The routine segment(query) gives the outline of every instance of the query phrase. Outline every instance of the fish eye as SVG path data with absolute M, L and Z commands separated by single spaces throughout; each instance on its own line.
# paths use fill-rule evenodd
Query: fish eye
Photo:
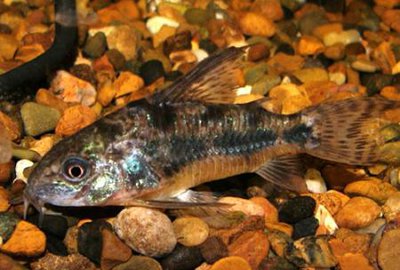
M 85 177 L 88 173 L 89 169 L 89 164 L 86 160 L 79 157 L 68 157 L 64 162 L 62 166 L 62 172 L 63 174 L 69 181 L 74 182 L 78 182 L 85 178 Z

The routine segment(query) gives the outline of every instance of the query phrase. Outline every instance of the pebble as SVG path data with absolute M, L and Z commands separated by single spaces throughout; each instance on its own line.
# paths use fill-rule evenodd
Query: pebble
M 47 106 L 32 102 L 28 102 L 23 104 L 20 111 L 21 115 L 24 125 L 24 129 L 27 135 L 36 136 L 46 132 L 54 130 L 61 115 L 59 111 L 53 108 Z
M 27 270 L 27 268 L 26 268 L 18 262 L 14 260 L 10 257 L 4 254 L 0 253 L 0 269 L 5 270 Z
M 228 247 L 228 251 L 230 256 L 238 256 L 244 258 L 250 265 L 252 269 L 258 269 L 258 267 L 264 258 L 268 256 L 269 250 L 269 243 L 267 235 L 263 231 L 259 230 L 257 231 L 250 231 L 244 232 L 233 241 Z
M 96 120 L 97 116 L 93 110 L 88 107 L 81 105 L 75 105 L 65 110 L 63 115 L 57 124 L 55 131 L 57 135 L 64 136 L 69 136 L 75 133 L 81 129 L 91 124 Z
M 278 223 L 266 223 L 265 226 L 268 230 L 276 230 L 284 233 L 291 237 L 293 233 L 293 228 L 291 225 L 284 223 L 280 222 Z
M 30 147 L 30 150 L 37 152 L 40 156 L 44 156 L 52 147 L 57 141 L 57 140 L 56 136 L 52 135 L 48 135 L 50 136 L 42 136 L 42 138 L 38 140 L 33 141 Z
M 66 218 L 62 216 L 54 215 L 44 215 L 42 224 L 40 224 L 40 229 L 47 234 L 50 234 L 55 236 L 60 239 L 64 239 L 65 236 L 68 229 L 68 226 Z M 32 216 L 28 216 L 28 221 L 36 225 L 37 226 L 39 226 L 39 214 Z
M 351 67 L 356 70 L 358 71 L 372 73 L 376 72 L 378 69 L 378 67 L 372 62 L 367 60 L 363 60 L 359 59 L 351 63 Z
M 6 114 L 0 111 L 0 123 L 1 127 L 4 127 L 9 138 L 13 141 L 14 141 L 20 138 L 21 134 L 21 130 L 18 124 L 10 117 Z
M 73 227 L 69 227 L 64 238 L 63 242 L 66 247 L 69 254 L 73 254 L 78 253 L 78 234 L 79 230 L 78 226 L 71 226 Z
M 113 89 L 114 87 L 116 93 L 114 97 L 121 97 L 121 96 L 135 92 L 142 88 L 144 86 L 144 82 L 142 78 L 130 72 L 126 71 L 120 73 L 118 77 L 113 83 Z
M 47 270 L 51 269 L 74 270 L 79 270 L 83 269 L 90 270 L 97 270 L 96 266 L 85 257 L 79 254 L 74 254 L 66 256 L 59 256 L 49 253 L 48 252 L 45 256 L 41 257 L 38 261 L 31 263 L 32 270 Z
M 326 237 L 321 237 L 309 236 L 297 240 L 287 248 L 286 253 L 286 258 L 295 265 L 299 267 L 305 267 L 326 268 L 335 267 L 337 264 L 337 260 L 334 255 L 333 255 Z
M 4 213 L 0 213 L 0 245 L 8 240 L 11 236 L 16 226 L 20 219 L 15 214 L 7 212 L 2 212 Z
M 297 44 L 297 52 L 301 55 L 306 56 L 311 55 L 315 55 L 324 51 L 324 45 L 318 38 L 311 36 L 303 35 L 300 39 Z
M 228 257 L 228 249 L 224 242 L 218 237 L 216 236 L 210 236 L 205 242 L 200 245 L 200 249 L 202 256 L 207 263 L 212 264 L 218 260 L 224 257 Z
M 262 60 L 266 59 L 270 56 L 270 52 L 269 48 L 266 44 L 260 43 L 258 43 L 251 46 L 248 52 L 248 61 L 256 62 Z
M 164 25 L 176 28 L 179 27 L 179 23 L 176 21 L 172 19 L 166 17 L 158 16 L 154 16 L 147 20 L 146 25 L 147 29 L 153 34 L 155 34 L 160 31 L 160 30 Z
M 273 88 L 278 85 L 281 81 L 281 80 L 280 76 L 265 74 L 267 75 L 264 75 L 252 85 L 251 92 L 252 94 L 259 95 L 265 95 Z
M 364 180 L 353 182 L 347 185 L 344 190 L 344 193 L 351 195 L 362 196 L 367 197 L 377 202 L 377 203 L 384 204 L 389 197 L 397 192 L 397 189 L 387 182 L 384 182 L 378 178 L 372 178 Z
M 85 223 L 79 227 L 78 234 L 78 252 L 88 258 L 98 266 L 102 261 L 103 237 L 102 231 L 105 229 L 111 229 L 111 225 L 107 222 L 100 220 L 89 222 Z
M 209 228 L 207 224 L 202 219 L 194 217 L 181 217 L 174 220 L 173 225 L 174 232 L 178 242 L 183 245 L 189 247 L 196 246 L 202 244 L 207 238 L 209 234 Z
M 255 203 L 249 200 L 244 199 L 236 197 L 224 197 L 220 199 L 219 200 L 220 203 L 230 204 L 232 206 L 227 206 L 225 210 L 230 211 L 232 212 L 237 211 L 241 212 L 247 216 L 264 216 L 264 211 L 262 207 Z
M 274 35 L 276 31 L 276 27 L 274 23 L 272 21 L 265 17 L 257 13 L 251 12 L 246 12 L 241 15 L 239 19 L 239 23 L 240 27 L 244 34 L 248 35 L 252 35 L 270 37 Z
M 7 164 L 11 159 L 13 155 L 12 152 L 12 145 L 11 141 L 2 124 L 0 124 L 0 163 L 3 164 Z M 6 170 L 7 166 L 2 168 L 1 177 L 3 182 L 6 181 L 6 175 L 7 171 Z
M 50 89 L 54 94 L 65 102 L 74 103 L 80 103 L 85 106 L 90 106 L 94 104 L 96 100 L 96 90 L 93 85 L 86 81 L 80 79 L 65 71 L 58 71 L 56 77 L 52 81 Z
M 384 233 L 381 240 L 379 244 L 377 257 L 379 266 L 383 270 L 388 270 L 397 269 L 400 263 L 400 257 L 398 253 L 400 241 L 400 229 L 396 229 L 390 230 Z
M 152 258 L 144 256 L 139 256 L 135 255 L 130 258 L 127 262 L 120 264 L 114 267 L 112 270 L 145 270 L 143 269 L 150 270 L 163 270 L 162 267 L 158 261 Z
M 2 163 L 0 165 L 0 183 L 6 183 L 10 180 L 12 172 L 14 165 L 13 161 L 8 161 L 10 162 Z
M 26 184 L 27 182 L 27 175 L 25 175 L 25 169 L 27 169 L 33 166 L 34 164 L 31 160 L 25 159 L 20 159 L 16 164 L 15 169 L 16 175 L 16 179 L 24 181 Z
M 6 253 L 14 256 L 18 256 L 35 257 L 41 254 L 45 251 L 46 243 L 46 238 L 45 234 L 41 231 L 34 225 L 28 222 L 24 221 L 19 221 L 17 224 L 15 229 L 11 236 L 0 248 L 0 250 Z
M 115 266 L 125 262 L 129 260 L 132 255 L 132 250 L 119 239 L 111 230 L 107 229 L 101 229 L 102 240 L 101 263 L 101 269 L 106 270 L 112 269 Z
M 165 71 L 162 63 L 158 60 L 149 60 L 142 65 L 139 72 L 145 83 L 145 85 L 148 85 L 152 83 L 165 75 Z
M 58 98 L 51 92 L 45 89 L 41 88 L 36 92 L 35 101 L 39 104 L 47 106 L 56 109 L 62 114 L 64 111 L 68 106 L 69 105 L 62 100 Z
M 82 64 L 76 64 L 70 68 L 70 74 L 74 76 L 89 83 L 94 86 L 97 86 L 97 82 L 96 75 L 95 71 L 92 69 L 91 65 L 84 63 L 80 63 Z
M 202 255 L 198 247 L 186 247 L 178 244 L 175 248 L 171 254 L 161 260 L 162 270 L 190 270 L 194 269 L 202 264 L 203 260 Z
M 167 38 L 163 43 L 163 51 L 166 56 L 168 56 L 173 52 L 179 51 L 190 50 L 192 49 L 192 43 L 191 45 L 192 36 L 190 31 L 183 31 Z
M 327 46 L 324 51 L 324 55 L 328 58 L 334 60 L 340 60 L 344 58 L 345 54 L 345 47 L 342 43 L 338 43 L 331 46 Z
M 108 80 L 101 84 L 101 85 L 98 90 L 97 100 L 101 105 L 105 107 L 109 105 L 114 98 L 116 94 L 116 90 L 111 80 Z
M 395 100 L 400 100 L 400 96 L 398 87 L 394 86 L 386 86 L 381 90 L 380 95 L 388 99 Z
M 337 43 L 342 43 L 343 45 L 347 45 L 353 43 L 360 42 L 361 38 L 359 32 L 356 30 L 352 29 L 352 30 L 343 31 L 338 33 L 334 32 L 331 32 L 323 36 L 323 43 L 327 46 L 331 46 Z
M 264 197 L 253 197 L 249 200 L 251 201 L 262 207 L 264 211 L 264 217 L 265 223 L 277 223 L 278 221 L 278 211 L 276 207 Z
M 105 53 L 107 47 L 107 43 L 106 36 L 104 33 L 99 31 L 95 35 L 88 38 L 83 48 L 83 53 L 87 56 L 91 58 L 97 58 L 101 56 Z
M 338 258 L 339 265 L 341 270 L 351 270 L 355 269 L 364 270 L 373 270 L 375 269 L 369 262 L 368 258 L 361 254 L 355 254 L 349 253 Z
M 114 224 L 114 228 L 118 236 L 129 246 L 135 251 L 147 256 L 156 257 L 171 253 L 175 246 L 177 241 L 174 232 L 172 223 L 166 215 L 156 210 L 138 207 L 133 207 L 125 209 L 119 213 Z
M 314 214 L 314 211 L 316 206 L 316 202 L 313 198 L 306 196 L 299 196 L 288 200 L 287 202 L 283 204 L 279 211 L 279 220 L 286 223 L 293 224 L 298 222 L 303 219 L 310 217 Z
M 322 205 L 318 205 L 316 212 L 314 217 L 318 220 L 319 224 L 319 228 L 317 230 L 316 235 L 325 234 L 333 234 L 338 228 L 338 227 L 331 213 Z
M 392 194 L 386 201 L 384 205 L 383 204 L 382 209 L 385 219 L 389 221 L 396 219 L 397 216 L 400 211 L 400 192 L 395 192 L 397 193 Z
M 326 70 L 322 68 L 304 68 L 294 72 L 293 75 L 302 82 L 306 83 L 314 81 L 327 81 L 329 80 L 329 76 Z
M 126 62 L 125 56 L 120 52 L 116 49 L 111 49 L 106 52 L 106 55 L 108 59 L 113 66 L 116 71 L 120 71 L 120 70 L 124 69 Z
M 372 95 L 380 92 L 381 89 L 392 84 L 393 77 L 392 75 L 376 73 L 361 73 L 360 77 L 362 85 L 364 85 L 367 89 L 367 93 L 368 95 Z
M 359 229 L 365 227 L 369 225 L 380 215 L 381 211 L 380 207 L 372 200 L 368 198 L 364 197 L 354 197 L 349 200 L 339 212 L 335 215 L 335 219 L 339 227 L 342 227 L 352 229 Z
M 307 188 L 310 192 L 315 193 L 323 193 L 327 192 L 327 188 L 324 180 L 321 175 L 321 174 L 318 170 L 311 168 L 307 170 L 305 175 L 304 178 L 306 182 Z
M 329 241 L 332 250 L 336 257 L 344 256 L 347 253 L 367 253 L 369 249 L 370 243 L 372 239 L 372 236 L 368 234 L 360 233 L 355 232 L 349 229 L 344 228 L 340 228 L 336 233 L 334 238 Z
M 319 221 L 314 217 L 308 217 L 298 222 L 293 225 L 294 229 L 292 239 L 296 240 L 303 237 L 310 236 L 314 235 L 316 232 L 319 225 Z
M 288 247 L 293 241 L 291 237 L 284 233 L 276 230 L 272 230 L 267 234 L 268 238 L 271 248 L 275 253 L 276 254 L 281 257 L 284 257 L 286 250 Z
M 4 34 L 0 34 L 0 58 L 8 60 L 11 60 L 14 56 L 18 48 L 19 44 L 18 40 L 17 40 L 11 35 Z
M 0 186 L 0 213 L 8 210 L 10 206 L 9 199 L 9 194 L 8 190 L 3 187 Z
M 138 45 L 138 34 L 136 30 L 132 27 L 128 25 L 120 25 L 114 27 L 107 36 L 107 44 L 109 49 L 115 49 L 119 51 L 123 55 L 127 61 L 131 60 L 136 59 L 137 55 Z M 153 19 L 150 17 L 149 21 Z
M 221 259 L 214 263 L 210 269 L 208 270 L 250 270 L 252 269 L 248 262 L 244 259 L 238 256 L 230 256 Z

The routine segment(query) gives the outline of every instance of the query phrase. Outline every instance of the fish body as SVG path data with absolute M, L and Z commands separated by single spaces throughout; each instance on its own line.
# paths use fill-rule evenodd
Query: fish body
M 225 101 L 231 98 L 232 81 L 227 82 L 225 75 L 231 76 L 237 59 L 242 53 L 240 49 L 230 49 L 206 61 L 169 88 L 150 98 L 134 102 L 119 110 L 106 116 L 72 136 L 55 145 L 39 163 L 31 174 L 24 196 L 39 209 L 45 203 L 62 206 L 135 205 L 144 205 L 175 208 L 216 203 L 206 196 L 182 196 L 188 189 L 203 183 L 243 173 L 254 172 L 266 179 L 287 188 L 303 191 L 307 188 L 301 178 L 300 162 L 295 154 L 305 153 L 318 157 L 345 163 L 366 165 L 377 161 L 379 157 L 376 150 L 379 140 L 376 135 L 379 115 L 384 111 L 396 107 L 397 103 L 379 99 L 363 98 L 319 105 L 293 115 L 279 115 L 266 111 L 258 102 L 242 105 L 235 105 Z

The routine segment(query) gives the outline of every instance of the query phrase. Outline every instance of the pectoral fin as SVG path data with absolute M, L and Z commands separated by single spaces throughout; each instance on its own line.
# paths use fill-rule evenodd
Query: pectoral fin
M 298 155 L 293 155 L 289 156 L 281 156 L 270 160 L 255 172 L 266 180 L 286 189 L 292 190 L 298 192 L 303 193 L 308 191 L 306 184 L 302 176 L 304 175 L 304 169 L 302 165 L 301 161 Z
M 241 63 L 240 59 L 243 55 L 247 47 L 238 48 L 231 47 L 209 57 L 202 61 L 193 69 L 189 73 L 175 81 L 173 84 L 166 89 L 156 93 L 150 98 L 150 102 L 154 104 L 177 104 L 187 102 L 197 102 L 221 104 L 226 104 L 233 103 L 236 95 L 233 90 L 238 87 L 238 83 L 234 73 L 241 67 Z

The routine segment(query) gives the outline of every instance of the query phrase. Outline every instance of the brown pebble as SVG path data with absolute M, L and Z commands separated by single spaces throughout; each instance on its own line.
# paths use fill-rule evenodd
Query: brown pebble
M 269 248 L 269 243 L 268 239 L 266 235 L 263 231 L 248 231 L 240 235 L 233 243 L 228 246 L 229 256 L 238 256 L 243 258 L 251 264 L 252 269 L 257 269 L 263 259 L 268 256 Z
M 257 13 L 251 12 L 245 12 L 240 16 L 239 20 L 239 24 L 244 34 L 249 35 L 256 35 L 270 37 L 274 35 L 276 31 L 276 27 L 274 23 L 267 18 Z
M 14 162 L 12 161 L 8 161 L 10 162 L 0 164 L 0 183 L 5 183 L 9 181 L 11 176 L 12 171 L 14 166 Z
M 368 251 L 372 237 L 368 234 L 358 233 L 346 228 L 341 228 L 336 232 L 335 237 L 329 241 L 330 247 L 331 245 L 332 250 L 336 257 L 342 256 L 347 253 L 365 253 Z
M 132 254 L 132 250 L 119 239 L 114 233 L 107 229 L 103 229 L 101 233 L 103 238 L 103 243 L 101 255 L 101 270 L 107 270 L 111 269 L 115 266 L 124 262 L 128 261 Z
M 338 258 L 339 264 L 341 270 L 353 270 L 355 269 L 360 270 L 373 270 L 375 269 L 369 262 L 368 258 L 361 254 L 356 254 L 348 253 Z
M 66 256 L 58 256 L 51 253 L 47 253 L 44 257 L 41 258 L 37 261 L 31 264 L 32 270 L 47 270 L 51 269 L 74 270 L 79 270 L 83 269 L 88 270 L 97 270 L 98 268 L 87 258 L 79 254 L 74 254 Z
M 362 197 L 353 197 L 349 201 L 334 217 L 339 227 L 342 227 L 352 229 L 359 229 L 367 226 L 371 224 L 378 217 L 381 212 L 380 207 L 372 200 L 368 198 Z
M 224 242 L 219 238 L 219 237 L 213 236 L 207 239 L 200 247 L 200 251 L 201 251 L 203 257 L 207 263 L 212 264 L 218 260 L 224 257 L 228 256 L 228 249 Z
M 13 141 L 18 139 L 21 135 L 21 131 L 19 127 L 16 122 L 9 117 L 9 116 L 4 113 L 0 111 L 0 124 L 2 124 L 5 128 L 10 139 L 13 140 Z
M 51 107 L 56 109 L 61 113 L 65 112 L 63 111 L 69 106 L 65 102 L 55 96 L 54 95 L 54 94 L 49 91 L 45 89 L 39 89 L 36 94 L 35 98 L 37 103 Z
M 57 135 L 65 136 L 69 136 L 75 133 L 81 129 L 91 124 L 96 120 L 97 116 L 93 110 L 88 107 L 81 105 L 76 105 L 66 109 L 60 120 L 59 120 L 55 130 Z
M 260 43 L 251 46 L 248 52 L 248 61 L 256 62 L 267 58 L 269 57 L 270 53 L 268 46 L 262 43 Z
M 0 212 L 4 212 L 8 210 L 10 206 L 9 201 L 9 193 L 5 188 L 0 186 Z

